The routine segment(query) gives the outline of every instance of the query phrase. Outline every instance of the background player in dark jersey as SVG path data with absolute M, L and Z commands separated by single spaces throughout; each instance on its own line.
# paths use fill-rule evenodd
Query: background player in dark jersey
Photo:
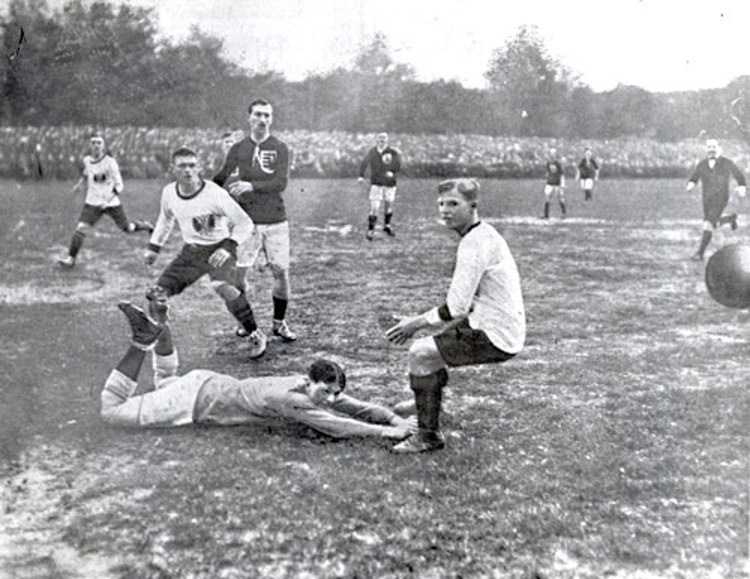
M 370 180 L 371 184 L 369 193 L 370 209 L 368 220 L 367 240 L 372 240 L 381 203 L 385 205 L 384 222 L 384 230 L 390 237 L 394 235 L 391 223 L 396 192 L 396 175 L 401 169 L 401 155 L 395 148 L 388 146 L 388 133 L 379 133 L 376 138 L 376 146 L 370 149 L 360 165 L 359 172 L 359 182 L 363 183 L 366 170 L 370 167 Z
M 224 187 L 235 169 L 239 169 L 239 179 L 228 185 L 228 190 L 250 217 L 256 226 L 250 238 L 238 249 L 238 265 L 244 276 L 262 251 L 274 277 L 272 293 L 273 303 L 272 333 L 287 341 L 294 341 L 296 337 L 285 320 L 290 296 L 289 268 L 290 264 L 290 248 L 289 227 L 284 200 L 282 194 L 288 184 L 289 154 L 286 144 L 270 134 L 270 128 L 273 122 L 273 106 L 265 100 L 257 99 L 248 106 L 250 134 L 230 148 L 222 167 L 212 180 Z
M 558 159 L 556 149 L 552 148 L 549 152 L 549 156 L 546 165 L 546 182 L 544 190 L 545 200 L 543 218 L 548 220 L 549 214 L 550 202 L 553 196 L 557 195 L 561 211 L 561 217 L 565 218 L 566 214 L 565 200 L 564 196 L 565 180 L 562 164 Z
M 737 213 L 722 215 L 729 199 L 729 183 L 731 178 L 736 179 L 738 196 L 744 197 L 746 193 L 746 180 L 744 175 L 733 161 L 721 155 L 717 139 L 708 139 L 706 142 L 707 154 L 706 158 L 700 161 L 689 178 L 686 189 L 690 192 L 700 180 L 702 184 L 703 213 L 704 217 L 702 237 L 697 251 L 691 259 L 702 260 L 705 252 L 713 236 L 713 230 L 723 224 L 730 224 L 733 230 L 737 228 Z
M 88 232 L 99 220 L 105 214 L 110 216 L 121 230 L 127 233 L 142 231 L 152 231 L 154 226 L 144 221 L 130 221 L 126 215 L 119 197 L 125 187 L 116 160 L 107 153 L 104 136 L 100 133 L 93 133 L 89 140 L 90 153 L 83 158 L 84 167 L 82 176 L 73 188 L 74 193 L 86 179 L 87 191 L 83 208 L 69 246 L 68 255 L 57 262 L 62 267 L 71 268 L 75 265 L 77 257 Z
M 599 176 L 599 166 L 597 162 L 593 157 L 591 148 L 587 147 L 584 152 L 584 156 L 579 163 L 577 169 L 577 178 L 584 193 L 584 200 L 588 201 L 592 200 L 594 182 L 598 180 Z

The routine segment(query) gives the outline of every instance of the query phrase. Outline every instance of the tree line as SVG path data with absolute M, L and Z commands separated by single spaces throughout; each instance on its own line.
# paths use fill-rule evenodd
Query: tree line
M 184 41 L 160 39 L 153 9 L 99 1 L 70 0 L 57 10 L 51 10 L 44 0 L 10 0 L 6 15 L 0 17 L 0 34 L 4 56 L 0 125 L 67 125 L 198 127 L 243 127 L 248 99 L 261 96 L 274 102 L 278 124 L 289 130 L 334 131 L 366 133 L 384 130 L 412 134 L 476 134 L 532 137 L 607 138 L 635 137 L 671 141 L 695 137 L 708 130 L 716 136 L 740 136 L 729 108 L 743 90 L 750 90 L 750 76 L 737 78 L 724 88 L 673 93 L 652 93 L 639 87 L 622 85 L 610 91 L 596 92 L 578 79 L 576 74 L 549 53 L 535 27 L 524 26 L 494 52 L 486 70 L 487 89 L 471 89 L 453 81 L 419 82 L 410 66 L 394 61 L 385 36 L 377 33 L 348 66 L 293 82 L 278 72 L 249 72 L 225 56 L 223 41 L 194 27 Z

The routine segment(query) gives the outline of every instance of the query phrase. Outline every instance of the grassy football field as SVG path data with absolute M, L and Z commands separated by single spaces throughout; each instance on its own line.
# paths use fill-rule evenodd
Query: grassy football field
M 107 219 L 89 236 L 74 271 L 57 270 L 54 260 L 64 253 L 83 200 L 68 193 L 72 183 L 0 182 L 2 274 L 0 284 L 0 577 L 272 577 L 725 578 L 748 577 L 748 384 L 750 380 L 750 312 L 724 308 L 711 300 L 703 283 L 703 265 L 689 260 L 700 237 L 700 199 L 679 181 L 601 181 L 590 204 L 574 186 L 568 190 L 569 218 L 541 222 L 542 182 L 484 181 L 481 214 L 505 235 L 521 272 L 528 322 L 527 348 L 509 364 L 453 370 L 444 405 L 445 451 L 409 457 L 390 455 L 387 444 L 360 440 L 335 442 L 301 428 L 189 427 L 167 431 L 128 431 L 104 427 L 98 420 L 98 391 L 130 341 L 126 321 L 115 305 L 121 299 L 142 303 L 144 291 L 180 245 L 177 231 L 151 271 L 141 263 L 146 237 L 124 235 Z M 387 315 L 420 312 L 443 299 L 451 274 L 456 241 L 436 220 L 435 181 L 405 181 L 399 186 L 394 239 L 364 240 L 367 194 L 352 180 L 293 180 L 287 192 L 292 234 L 293 299 L 288 318 L 300 338 L 294 345 L 271 341 L 263 359 L 247 361 L 228 312 L 203 281 L 173 300 L 174 330 L 184 370 L 206 367 L 239 376 L 301 373 L 315 355 L 334 355 L 345 364 L 352 394 L 389 405 L 408 397 L 405 348 L 390 345 L 383 337 L 382 321 Z M 160 181 L 128 181 L 123 199 L 130 217 L 156 219 Z M 270 272 L 258 272 L 253 301 L 262 328 L 271 325 Z M 750 238 L 746 200 L 738 231 L 719 234 L 711 248 Z M 150 388 L 148 370 L 140 389 Z

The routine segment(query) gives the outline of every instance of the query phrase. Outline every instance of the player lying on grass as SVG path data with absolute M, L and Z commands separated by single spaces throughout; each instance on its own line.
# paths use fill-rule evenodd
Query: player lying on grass
M 525 314 L 517 266 L 506 242 L 493 226 L 479 219 L 477 207 L 479 184 L 473 179 L 452 179 L 440 183 L 438 187 L 438 204 L 440 215 L 446 226 L 460 235 L 454 272 L 445 303 L 420 315 L 405 318 L 386 332 L 387 339 L 397 344 L 403 344 L 418 330 L 448 324 L 438 335 L 416 339 L 409 348 L 409 377 L 418 419 L 419 432 L 393 448 L 393 452 L 406 453 L 431 451 L 444 447 L 444 441 L 439 424 L 443 388 L 448 382 L 447 366 L 458 366 L 505 362 L 515 356 L 523 347 L 526 331 Z
M 319 359 L 313 362 L 306 375 L 255 377 L 241 379 L 209 370 L 199 369 L 178 377 L 178 355 L 173 343 L 170 327 L 162 306 L 159 322 L 155 321 L 137 306 L 124 302 L 118 305 L 128 318 L 132 332 L 132 342 L 119 364 L 110 374 L 101 393 L 101 418 L 109 424 L 128 427 L 170 427 L 193 423 L 223 425 L 253 424 L 264 425 L 287 422 L 303 424 L 332 437 L 371 437 L 398 440 L 406 438 L 415 428 L 412 422 L 398 416 L 386 408 L 359 400 L 343 393 L 346 383 L 345 374 L 339 365 L 327 359 Z M 146 353 L 153 348 L 154 390 L 141 395 L 133 396 Z

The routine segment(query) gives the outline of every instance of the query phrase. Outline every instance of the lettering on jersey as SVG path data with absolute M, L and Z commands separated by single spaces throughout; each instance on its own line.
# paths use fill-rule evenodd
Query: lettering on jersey
M 205 232 L 209 232 L 214 230 L 216 226 L 216 216 L 213 214 L 206 215 L 197 217 L 193 217 L 192 222 L 193 227 L 196 232 L 200 233 Z
M 392 163 L 393 159 L 393 156 L 391 152 L 386 152 L 382 155 L 382 159 L 383 163 L 387 165 Z
M 276 150 L 262 150 L 258 147 L 256 147 L 253 158 L 253 164 L 257 164 L 264 173 L 271 174 L 275 172 L 278 155 Z
M 101 183 L 105 182 L 107 178 L 107 175 L 102 173 L 95 173 L 92 178 L 94 182 Z

